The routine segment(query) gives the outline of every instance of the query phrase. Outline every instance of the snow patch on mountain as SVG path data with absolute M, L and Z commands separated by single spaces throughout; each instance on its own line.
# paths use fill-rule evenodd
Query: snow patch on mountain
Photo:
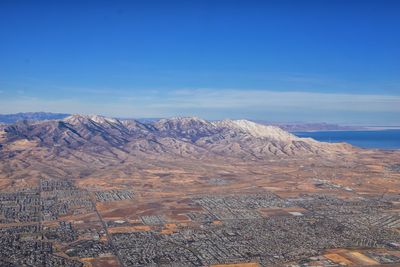
M 254 122 L 247 120 L 224 120 L 220 121 L 214 122 L 217 127 L 221 127 L 228 128 L 234 130 L 238 130 L 242 132 L 250 135 L 254 137 L 262 138 L 266 138 L 278 140 L 283 140 L 287 141 L 299 139 L 297 137 L 275 126 L 270 126 L 258 124 Z
M 83 123 L 86 123 L 91 121 L 98 124 L 111 123 L 119 123 L 118 119 L 110 118 L 98 115 L 85 115 L 73 114 L 75 115 L 68 116 L 68 117 L 64 119 L 64 121 L 70 124 L 75 125 Z

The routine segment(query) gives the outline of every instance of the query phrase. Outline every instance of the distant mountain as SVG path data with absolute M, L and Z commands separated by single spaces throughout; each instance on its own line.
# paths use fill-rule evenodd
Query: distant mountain
M 273 125 L 278 127 L 286 131 L 293 132 L 300 132 L 305 131 L 303 132 L 312 131 L 344 131 L 349 130 L 347 131 L 356 130 L 364 130 L 368 128 L 361 126 L 345 126 L 336 124 L 322 123 L 272 123 L 261 121 L 255 121 L 258 123 L 266 125 Z
M 18 122 L 16 121 L 29 120 L 40 121 L 44 120 L 63 119 L 70 115 L 69 114 L 57 113 L 37 112 L 30 112 L 26 113 L 6 114 L 0 114 L 0 123 L 6 124 L 10 124 Z

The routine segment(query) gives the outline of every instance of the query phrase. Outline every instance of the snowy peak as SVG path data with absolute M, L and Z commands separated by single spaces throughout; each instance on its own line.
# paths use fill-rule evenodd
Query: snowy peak
M 189 135 L 193 140 L 203 136 L 208 135 L 231 132 L 232 133 L 245 135 L 257 138 L 262 138 L 279 141 L 284 141 L 282 142 L 297 140 L 297 137 L 275 126 L 269 126 L 258 124 L 254 122 L 246 120 L 226 120 L 211 122 L 195 117 L 177 117 L 173 118 L 160 120 L 154 124 L 155 128 L 163 132 L 173 133 L 188 137 Z
M 117 119 L 105 117 L 103 116 L 93 115 L 95 116 L 90 116 L 90 120 L 91 120 L 95 122 L 100 124 L 107 123 L 107 122 L 110 123 L 118 123 L 119 121 Z
M 76 114 L 69 116 L 63 120 L 66 122 L 73 125 L 84 124 L 88 123 L 89 122 L 93 122 L 98 124 L 113 123 L 119 123 L 118 119 L 103 117 L 105 116 L 95 115 L 83 115 Z
M 157 129 L 162 130 L 190 130 L 202 128 L 206 128 L 213 127 L 213 124 L 205 120 L 195 117 L 175 117 L 167 119 L 162 119 L 156 122 L 154 125 Z
M 157 122 L 162 123 L 168 122 L 174 124 L 179 124 L 183 125 L 188 124 L 186 125 L 195 124 L 210 124 L 209 122 L 203 119 L 196 117 L 171 117 L 173 118 L 163 119 L 162 119 Z
M 216 126 L 238 131 L 248 134 L 254 137 L 262 138 L 266 138 L 278 140 L 293 140 L 297 139 L 297 137 L 275 126 L 269 126 L 258 124 L 254 122 L 247 120 L 221 120 L 223 121 L 218 121 L 214 123 Z

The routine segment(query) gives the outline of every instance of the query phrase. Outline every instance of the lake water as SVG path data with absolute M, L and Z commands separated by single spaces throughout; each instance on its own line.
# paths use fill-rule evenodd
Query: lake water
M 329 131 L 307 132 L 294 132 L 292 133 L 300 137 L 310 137 L 316 140 L 326 142 L 344 142 L 352 144 L 352 145 L 364 148 L 392 149 L 400 149 L 400 130 L 381 130 L 377 131 Z

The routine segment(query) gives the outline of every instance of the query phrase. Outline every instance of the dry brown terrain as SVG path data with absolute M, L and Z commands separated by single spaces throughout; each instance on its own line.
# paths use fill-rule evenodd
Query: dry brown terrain
M 224 128 L 226 123 L 216 126 L 200 120 L 182 122 L 170 121 L 149 126 L 127 122 L 93 121 L 80 117 L 73 117 L 64 122 L 48 122 L 29 125 L 15 125 L 0 133 L 0 189 L 5 198 L 12 193 L 18 198 L 32 191 L 29 202 L 37 203 L 30 207 L 38 217 L 26 218 L 3 212 L 0 222 L 1 229 L 15 229 L 20 226 L 39 225 L 38 232 L 23 234 L 38 242 L 50 242 L 59 258 L 73 260 L 67 266 L 148 266 L 157 261 L 160 266 L 281 266 L 314 257 L 307 266 L 351 265 L 355 266 L 381 264 L 379 253 L 400 258 L 399 251 L 395 246 L 400 234 L 400 225 L 396 222 L 400 207 L 400 172 L 390 167 L 400 163 L 400 152 L 357 149 L 344 144 L 333 145 L 298 139 L 283 132 L 273 133 L 272 137 L 258 136 L 271 129 L 259 128 L 256 133 Z M 304 230 L 311 248 L 300 252 L 301 238 L 285 228 L 286 222 Z M 258 239 L 267 228 L 276 226 L 270 233 L 279 235 L 278 241 Z M 254 232 L 247 236 L 246 227 L 253 227 Z M 343 238 L 330 241 L 334 236 L 340 236 L 343 230 Z M 314 242 L 327 244 L 316 249 Z M 287 242 L 293 242 L 293 248 L 285 248 Z M 369 230 L 374 236 L 362 238 Z M 257 242 L 267 250 L 258 251 Z M 274 247 L 278 247 L 285 252 L 273 251 Z M 197 133 L 189 133 L 187 129 L 196 129 Z M 386 217 L 385 221 L 379 222 L 379 217 Z M 234 246 L 236 253 L 229 254 Z M 346 224 L 354 218 L 354 224 Z M 349 233 L 356 235 L 347 239 Z M 38 205 L 42 205 L 40 209 L 34 209 Z M 33 200 L 37 195 L 40 201 Z

